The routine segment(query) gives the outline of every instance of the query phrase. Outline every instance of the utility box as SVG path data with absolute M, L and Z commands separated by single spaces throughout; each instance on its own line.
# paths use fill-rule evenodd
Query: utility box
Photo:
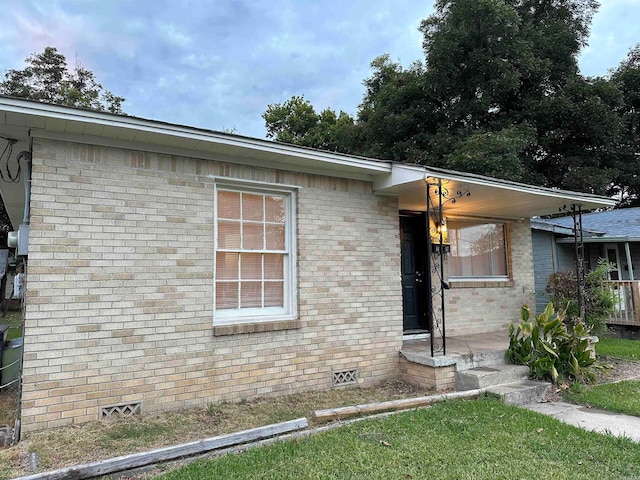
M 20 224 L 18 232 L 18 243 L 17 247 L 16 256 L 28 256 L 28 251 L 29 229 L 29 224 Z
M 8 232 L 7 240 L 8 248 L 16 248 L 16 257 L 24 257 L 28 256 L 29 225 L 30 224 L 21 224 L 17 232 Z
M 23 338 L 20 337 L 7 342 L 1 356 L 2 361 L 0 363 L 2 367 L 0 381 L 0 385 L 14 385 L 14 381 L 20 376 L 20 367 L 23 343 Z

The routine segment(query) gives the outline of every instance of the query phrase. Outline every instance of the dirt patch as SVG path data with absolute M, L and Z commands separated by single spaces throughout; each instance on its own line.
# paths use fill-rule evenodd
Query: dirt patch
M 17 387 L 13 386 L 0 391 L 0 427 L 9 426 L 13 427 L 16 416 L 17 404 L 18 391 Z
M 640 362 L 624 360 L 602 356 L 599 356 L 597 364 L 600 368 L 596 372 L 595 384 L 612 383 L 625 380 L 636 380 L 640 381 Z M 567 384 L 558 386 L 554 386 L 551 391 L 547 396 L 544 401 L 548 402 L 559 401 L 563 400 L 563 392 L 570 386 Z
M 599 359 L 599 363 L 612 368 L 607 368 L 597 375 L 597 383 L 610 383 L 625 380 L 640 380 L 640 362 L 623 360 L 601 356 Z
M 302 393 L 273 398 L 263 398 L 237 403 L 212 403 L 204 407 L 95 422 L 34 433 L 14 447 L 0 450 L 0 480 L 33 473 L 29 466 L 29 454 L 36 453 L 38 460 L 38 471 L 45 471 L 163 447 L 302 417 L 310 418 L 314 410 L 428 395 L 435 392 L 400 381 L 388 381 L 369 388 L 339 388 L 327 391 Z

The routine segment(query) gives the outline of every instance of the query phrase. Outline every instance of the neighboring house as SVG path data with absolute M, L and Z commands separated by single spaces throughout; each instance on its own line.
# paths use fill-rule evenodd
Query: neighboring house
M 640 275 L 640 208 L 626 208 L 583 214 L 582 219 L 585 272 L 594 269 L 600 259 L 608 260 L 614 267 L 609 274 L 609 282 L 616 297 L 616 310 L 610 323 L 621 325 L 640 325 L 640 283 L 637 279 Z M 575 271 L 575 257 L 573 220 L 572 216 L 547 219 L 535 218 L 531 220 L 537 301 L 538 310 L 549 300 L 544 291 L 547 277 L 553 272 L 565 270 Z
M 425 333 L 430 326 L 429 313 L 436 311 L 424 281 L 433 269 L 433 255 L 427 251 L 426 185 L 442 183 L 441 190 L 470 194 L 443 205 L 450 246 L 443 270 L 430 278 L 447 282 L 445 298 L 447 336 L 497 331 L 502 336 L 535 288 L 529 217 L 554 213 L 563 204 L 578 203 L 589 209 L 614 204 L 611 200 L 589 195 L 553 190 L 456 172 L 350 156 L 155 121 L 0 97 L 0 136 L 18 140 L 13 150 L 33 159 L 29 211 L 24 211 L 24 190 L 20 184 L 0 184 L 12 221 L 18 226 L 25 215 L 29 220 L 22 407 L 23 432 L 98 419 L 100 415 L 140 408 L 150 412 L 222 401 L 330 388 L 335 384 L 369 384 L 400 375 L 403 340 L 410 333 Z M 451 374 L 434 378 L 435 388 L 451 388 Z M 434 188 L 430 185 L 431 202 L 439 203 Z M 25 226 L 20 242 L 27 242 Z

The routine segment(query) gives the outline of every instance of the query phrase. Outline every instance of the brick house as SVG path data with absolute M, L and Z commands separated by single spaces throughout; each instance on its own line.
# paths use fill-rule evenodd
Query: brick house
M 206 404 L 212 402 L 329 388 L 336 383 L 369 385 L 401 374 L 400 350 L 406 337 L 429 333 L 435 310 L 426 285 L 445 282 L 446 335 L 503 332 L 535 290 L 529 217 L 554 212 L 563 204 L 580 203 L 584 209 L 612 204 L 610 200 L 584 194 L 552 190 L 456 172 L 356 157 L 160 122 L 0 97 L 0 139 L 16 139 L 13 152 L 27 151 L 20 160 L 31 158 L 31 181 L 27 211 L 24 183 L 0 184 L 15 229 L 19 224 L 27 266 L 27 277 L 21 419 L 23 432 L 95 420 L 107 411 L 141 408 L 148 412 Z M 442 207 L 427 213 L 427 193 L 433 206 L 444 199 Z M 435 257 L 444 251 L 442 269 L 434 269 Z M 447 226 L 442 249 L 439 234 Z

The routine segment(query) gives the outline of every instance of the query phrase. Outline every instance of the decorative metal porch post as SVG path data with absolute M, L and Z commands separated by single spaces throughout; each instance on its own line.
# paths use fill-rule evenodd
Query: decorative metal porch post
M 581 205 L 575 204 L 571 204 L 570 208 L 572 213 L 574 229 L 574 252 L 576 267 L 576 284 L 579 318 L 584 319 L 585 317 L 585 307 L 584 303 L 585 295 L 585 283 L 584 260 L 583 227 L 582 229 L 582 212 Z
M 431 298 L 428 310 L 428 319 L 430 334 L 430 341 L 431 357 L 437 352 L 441 352 L 446 356 L 445 317 L 445 308 L 443 286 L 443 268 L 444 264 L 443 237 L 442 229 L 438 232 L 436 228 L 431 226 L 431 220 L 442 226 L 443 219 L 442 210 L 442 180 L 438 179 L 436 183 L 427 182 L 426 209 L 428 259 L 429 263 L 429 272 L 427 276 L 427 287 Z M 433 247 L 432 236 L 438 233 L 439 238 L 438 255 L 435 256 Z M 432 190 L 439 200 L 434 207 L 431 195 Z M 432 274 L 436 274 L 438 281 L 434 284 Z M 436 342 L 436 334 L 439 338 Z
M 450 287 L 444 280 L 444 260 L 445 256 L 444 231 L 445 220 L 443 214 L 443 206 L 447 203 L 454 203 L 463 196 L 471 196 L 469 191 L 456 191 L 456 195 L 449 199 L 449 190 L 443 186 L 442 179 L 438 178 L 435 183 L 426 182 L 426 210 L 428 261 L 427 288 L 430 295 L 430 304 L 428 308 L 428 322 L 430 334 L 430 345 L 432 358 L 436 352 L 446 356 L 446 332 L 444 291 Z M 432 237 L 437 235 L 438 240 L 437 251 L 434 251 Z M 435 206 L 431 196 L 432 192 L 438 198 Z M 433 228 L 430 222 L 432 218 L 436 224 Z M 434 284 L 433 277 L 435 273 L 437 280 Z

